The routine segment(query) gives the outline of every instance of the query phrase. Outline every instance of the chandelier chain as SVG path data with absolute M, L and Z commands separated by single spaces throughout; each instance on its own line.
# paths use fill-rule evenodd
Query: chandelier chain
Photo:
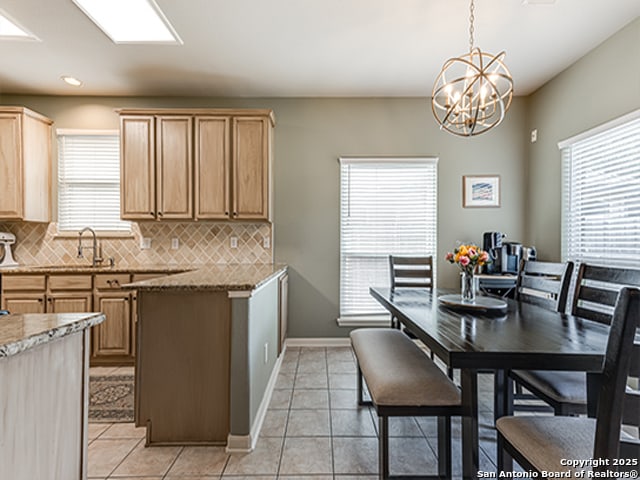
M 469 20 L 470 24 L 469 31 L 469 39 L 470 53 L 473 49 L 474 43 L 474 19 L 475 21 L 474 12 L 474 0 L 470 0 L 470 13 Z

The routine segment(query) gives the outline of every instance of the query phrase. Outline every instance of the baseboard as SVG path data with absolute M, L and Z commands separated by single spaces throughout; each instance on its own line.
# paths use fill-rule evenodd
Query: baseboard
M 341 347 L 350 346 L 350 339 L 347 337 L 341 337 L 337 338 L 287 338 L 284 344 L 288 347 Z
M 249 435 L 238 435 L 228 434 L 226 453 L 249 453 L 254 450 L 260 433 L 279 373 L 286 346 L 281 354 L 276 360 L 255 418 L 251 428 Z

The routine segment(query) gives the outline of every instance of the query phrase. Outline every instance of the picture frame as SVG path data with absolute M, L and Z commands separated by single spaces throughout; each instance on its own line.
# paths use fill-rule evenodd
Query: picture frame
M 463 208 L 500 207 L 500 175 L 465 175 L 463 178 Z

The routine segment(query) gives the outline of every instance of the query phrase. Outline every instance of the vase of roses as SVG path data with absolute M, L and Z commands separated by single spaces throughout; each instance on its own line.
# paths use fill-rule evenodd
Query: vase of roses
M 476 279 L 474 275 L 478 267 L 482 266 L 490 262 L 489 256 L 487 252 L 482 250 L 477 246 L 472 244 L 464 244 L 455 248 L 453 252 L 447 252 L 445 259 L 451 263 L 458 265 L 461 271 L 461 295 L 463 303 L 474 303 L 476 292 Z

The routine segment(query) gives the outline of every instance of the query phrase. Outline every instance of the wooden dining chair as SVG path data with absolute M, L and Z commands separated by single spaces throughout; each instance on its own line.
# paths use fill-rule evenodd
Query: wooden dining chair
M 523 261 L 519 272 L 516 287 L 516 299 L 523 302 L 535 304 L 549 310 L 564 313 L 566 308 L 574 265 L 573 262 L 558 263 L 554 262 L 528 261 Z M 561 375 L 556 372 L 536 371 L 532 372 L 526 371 L 512 371 L 509 376 L 515 384 L 515 392 L 512 403 L 512 409 L 520 411 L 547 411 L 551 408 L 559 408 L 552 397 L 546 395 L 544 390 L 536 388 L 536 382 L 528 379 L 541 375 L 545 378 L 549 376 L 556 376 L 558 381 L 562 382 Z M 540 399 L 545 401 L 548 405 L 518 403 L 517 401 L 535 400 Z M 523 388 L 528 390 L 532 393 L 523 393 Z
M 516 286 L 516 296 L 517 300 L 535 304 L 552 311 L 564 313 L 567 303 L 571 278 L 574 267 L 573 262 L 560 263 L 536 261 L 523 261 L 519 273 Z
M 578 273 L 571 314 L 603 323 L 610 324 L 611 316 L 618 292 L 622 285 L 640 286 L 640 270 L 607 267 L 582 264 Z M 586 413 L 586 379 L 585 374 L 580 372 L 554 371 L 524 371 L 518 370 L 510 373 L 510 378 L 534 394 L 534 398 L 540 398 L 552 407 L 556 415 L 574 415 Z
M 613 310 L 619 291 L 624 286 L 640 287 L 640 270 L 599 266 L 582 263 L 579 267 L 571 312 L 573 315 L 606 324 L 610 324 L 612 318 Z M 509 378 L 521 385 L 538 398 L 541 399 L 552 407 L 556 415 L 572 415 L 585 414 L 587 410 L 586 376 L 584 372 L 540 370 L 515 370 L 509 373 Z M 506 385 L 507 392 L 511 393 L 511 385 Z
M 612 460 L 629 459 L 629 464 L 640 457 L 640 440 L 625 433 L 622 425 L 629 425 L 636 429 L 640 423 L 640 391 L 629 386 L 629 375 L 637 378 L 639 367 L 632 359 L 639 358 L 640 343 L 636 341 L 636 330 L 640 325 L 640 289 L 623 287 L 620 291 L 613 311 L 602 374 L 602 380 L 598 398 L 598 406 L 596 418 L 577 417 L 507 416 L 500 418 L 496 423 L 498 434 L 498 471 L 512 471 L 512 458 L 526 470 L 536 471 L 540 475 L 542 471 L 560 472 L 572 469 L 561 461 L 568 459 L 608 459 L 610 464 L 602 467 L 606 470 L 619 471 Z M 574 470 L 591 470 L 587 467 L 578 467 Z M 637 465 L 630 468 L 637 469 Z
M 389 255 L 389 261 L 390 283 L 391 290 L 398 288 L 424 288 L 433 289 L 433 256 L 401 256 Z M 401 325 L 394 316 L 391 324 L 393 328 L 401 329 Z

